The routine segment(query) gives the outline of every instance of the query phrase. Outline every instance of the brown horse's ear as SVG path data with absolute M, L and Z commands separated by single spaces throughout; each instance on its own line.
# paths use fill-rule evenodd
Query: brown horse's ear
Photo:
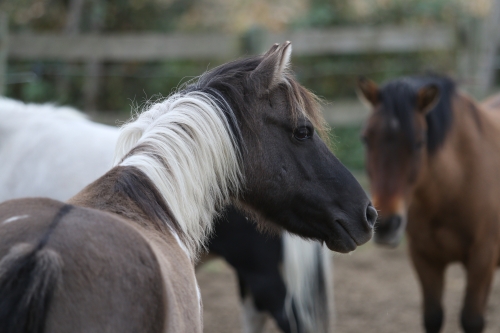
M 268 91 L 284 80 L 284 75 L 290 63 L 292 49 L 291 42 L 288 41 L 280 45 L 274 44 L 263 56 L 263 60 L 251 74 L 251 79 L 254 80 L 257 85 L 262 92 Z
M 417 93 L 417 111 L 423 114 L 426 114 L 434 108 L 436 104 L 439 100 L 440 94 L 439 88 L 436 85 L 432 84 L 419 89 Z
M 358 87 L 357 92 L 359 98 L 363 104 L 367 105 L 368 108 L 374 108 L 379 104 L 380 100 L 379 89 L 376 83 L 362 76 L 358 78 L 357 87 Z

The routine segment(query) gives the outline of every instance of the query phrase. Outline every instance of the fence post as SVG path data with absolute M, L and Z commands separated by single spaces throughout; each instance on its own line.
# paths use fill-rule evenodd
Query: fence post
M 481 30 L 479 36 L 479 52 L 477 62 L 477 69 L 475 77 L 476 91 L 477 97 L 482 98 L 486 96 L 490 91 L 494 82 L 496 65 L 496 56 L 498 51 L 500 40 L 498 34 L 500 30 L 500 0 L 493 0 L 491 3 L 491 7 L 489 13 L 482 24 Z
M 0 96 L 4 95 L 6 90 L 7 64 L 8 42 L 8 21 L 7 16 L 4 12 L 0 12 Z
M 84 4 L 85 0 L 69 0 L 69 6 L 68 11 L 66 15 L 66 21 L 63 33 L 68 36 L 77 36 L 80 32 L 80 25 L 82 18 Z M 71 78 L 71 72 L 75 70 L 76 67 L 74 63 L 68 62 L 64 62 L 62 65 L 60 75 L 57 84 L 58 102 L 63 103 L 67 103 L 69 97 Z
M 97 59 L 92 59 L 85 62 L 85 75 L 83 88 L 84 98 L 84 111 L 93 113 L 98 110 L 98 98 L 102 81 L 103 63 Z M 90 32 L 97 34 L 101 31 L 104 25 L 107 7 L 106 1 L 100 0 L 92 0 L 91 5 Z

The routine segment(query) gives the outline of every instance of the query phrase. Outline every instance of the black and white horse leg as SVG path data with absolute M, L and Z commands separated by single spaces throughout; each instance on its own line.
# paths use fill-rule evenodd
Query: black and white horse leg
M 260 311 L 256 309 L 255 303 L 251 294 L 240 275 L 238 274 L 238 278 L 242 308 L 242 315 L 243 333 L 259 333 L 263 332 L 264 326 L 266 322 L 267 315 L 264 311 Z
M 254 306 L 247 309 L 253 308 L 260 313 L 267 313 L 272 316 L 281 330 L 286 333 L 298 332 L 302 332 L 302 328 L 292 319 L 296 317 L 292 304 L 291 315 L 286 310 L 286 297 L 287 293 L 285 284 L 278 271 L 274 272 L 269 272 L 265 275 L 259 274 L 245 274 L 244 281 L 248 291 L 245 298 L 241 299 L 249 303 Z
M 224 215 L 216 225 L 214 235 L 209 244 L 210 252 L 222 256 L 237 272 L 243 311 L 243 323 L 246 332 L 258 333 L 262 332 L 266 318 L 271 315 L 283 332 L 303 332 L 298 330 L 291 331 L 290 327 L 296 327 L 295 323 L 290 325 L 287 315 L 292 314 L 292 318 L 297 318 L 293 309 L 287 312 L 285 310 L 285 302 L 287 295 L 287 289 L 279 268 L 283 266 L 283 247 L 281 238 L 275 238 L 264 235 L 257 231 L 254 224 L 233 207 L 229 207 Z

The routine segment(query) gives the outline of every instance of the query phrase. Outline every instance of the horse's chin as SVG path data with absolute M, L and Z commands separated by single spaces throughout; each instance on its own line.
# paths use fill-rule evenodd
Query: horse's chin
M 378 245 L 379 245 L 391 248 L 395 248 L 401 243 L 403 236 L 404 232 L 397 232 L 393 234 L 389 234 L 379 233 L 376 232 L 373 238 L 374 242 Z
M 373 238 L 375 243 L 379 245 L 388 247 L 392 248 L 396 248 L 401 242 L 406 228 L 407 220 L 405 215 L 401 214 L 395 214 L 385 218 L 380 218 L 375 227 L 375 233 Z
M 376 233 L 374 238 L 373 236 L 373 241 L 378 245 L 388 247 L 392 249 L 396 248 L 401 243 L 401 239 L 404 237 L 396 237 L 388 239 L 388 238 L 376 236 L 378 235 Z
M 357 244 L 355 242 L 352 238 L 347 238 L 349 239 L 337 240 L 339 239 L 325 241 L 326 246 L 332 251 L 342 253 L 348 253 L 353 251 L 357 248 Z

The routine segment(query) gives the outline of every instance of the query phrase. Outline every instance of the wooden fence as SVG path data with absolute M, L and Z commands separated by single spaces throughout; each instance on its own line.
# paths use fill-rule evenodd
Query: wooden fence
M 8 23 L 6 14 L 0 12 L 0 96 L 4 95 L 6 81 L 7 65 L 8 39 Z
M 167 34 L 148 33 L 144 34 L 46 34 L 16 33 L 6 34 L 6 18 L 0 17 L 0 95 L 5 84 L 5 59 L 20 60 L 53 60 L 67 62 L 81 61 L 88 64 L 106 61 L 150 61 L 170 59 L 189 59 L 200 60 L 218 59 L 225 60 L 246 54 L 254 54 L 264 51 L 273 43 L 289 40 L 293 42 L 294 55 L 302 56 L 391 53 L 403 53 L 429 51 L 450 51 L 450 56 L 454 56 L 456 49 L 463 59 L 459 61 L 459 76 L 466 82 L 473 84 L 479 73 L 493 72 L 495 62 L 490 60 L 486 70 L 484 63 L 479 68 L 476 64 L 481 57 L 478 53 L 478 46 L 473 44 L 469 46 L 460 45 L 455 28 L 440 25 L 424 26 L 397 26 L 338 28 L 326 30 L 311 29 L 277 33 L 272 33 L 256 29 L 242 36 L 238 35 L 209 33 L 201 34 L 183 34 L 179 33 Z M 493 60 L 500 41 L 498 37 L 493 45 L 487 43 L 487 49 L 490 59 L 493 51 Z M 95 80 L 95 75 L 88 72 L 88 80 Z M 491 32 L 495 23 L 490 23 L 488 28 Z M 474 36 L 469 36 L 468 40 L 474 41 Z M 483 90 L 489 89 L 485 86 Z
M 113 61 L 147 61 L 177 58 L 192 59 L 226 59 L 241 55 L 244 48 L 244 39 L 237 35 L 217 34 L 212 33 L 202 34 L 149 34 L 83 34 L 72 36 L 57 34 L 10 34 L 9 58 L 27 60 L 37 60 L 41 59 L 72 61 L 102 60 Z M 444 26 L 433 26 L 431 27 L 412 27 L 355 28 L 324 30 L 303 30 L 278 34 L 274 33 L 255 32 L 260 42 L 252 52 L 259 52 L 276 42 L 292 40 L 295 55 L 348 54 L 391 52 L 409 52 L 435 50 L 448 50 L 454 48 L 456 44 L 454 30 Z

